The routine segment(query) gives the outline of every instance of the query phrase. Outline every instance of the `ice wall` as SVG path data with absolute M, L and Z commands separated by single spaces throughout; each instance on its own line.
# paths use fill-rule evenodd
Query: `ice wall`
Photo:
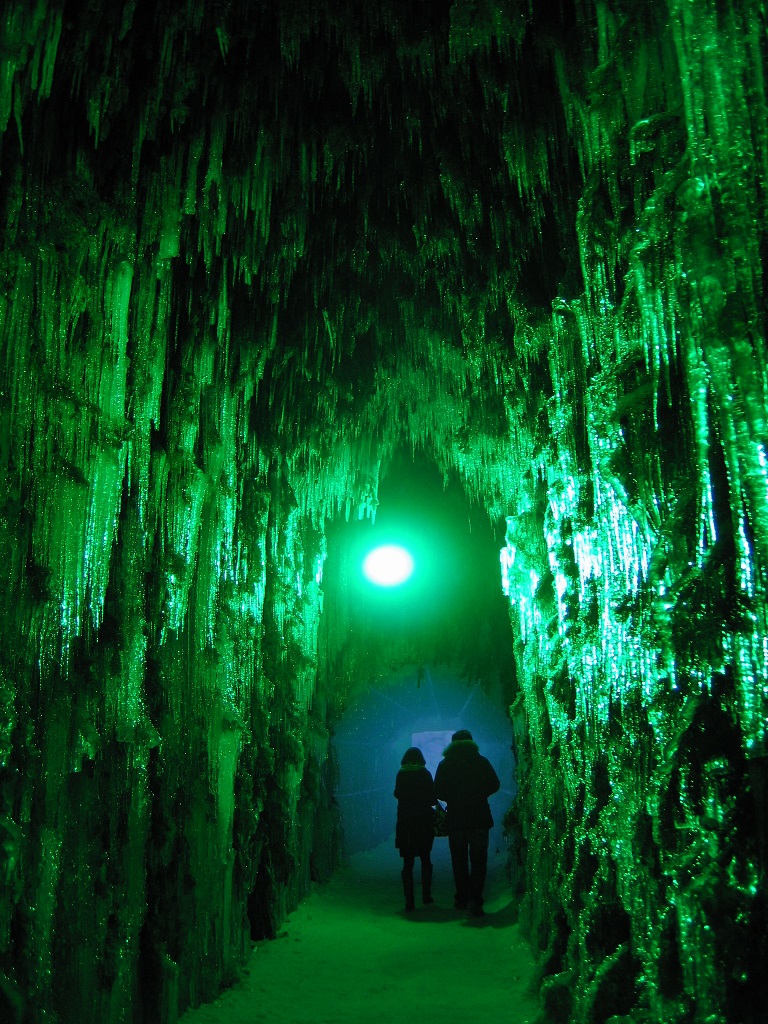
M 310 882 L 331 869 L 339 849 L 328 729 L 355 680 L 342 673 L 366 654 L 346 647 L 342 611 L 318 652 L 326 520 L 374 514 L 380 468 L 402 443 L 424 451 L 508 528 L 502 565 L 510 606 L 518 692 L 513 701 L 520 796 L 508 824 L 516 838 L 525 921 L 540 956 L 546 1012 L 552 1021 L 758 1022 L 766 929 L 766 503 L 764 262 L 766 162 L 765 15 L 757 0 L 434 4 L 140 0 L 100 4 L 7 0 L 0 12 L 0 548 L 5 580 L 0 596 L 0 1008 L 11 1021 L 170 1021 L 235 975 L 251 935 L 268 935 Z
M 545 1009 L 552 1020 L 758 1021 L 766 998 L 760 965 L 766 953 L 766 586 L 765 315 L 759 253 L 765 237 L 765 167 L 764 16 L 752 5 L 674 4 L 664 5 L 595 5 L 593 25 L 576 28 L 581 57 L 558 54 L 556 73 L 585 178 L 576 223 L 583 293 L 555 298 L 549 330 L 556 344 L 539 348 L 539 379 L 548 382 L 529 492 L 510 517 L 502 562 L 521 669 L 520 693 L 513 707 L 525 790 L 514 820 L 529 858 L 542 866 L 525 896 L 530 925 L 542 952 Z

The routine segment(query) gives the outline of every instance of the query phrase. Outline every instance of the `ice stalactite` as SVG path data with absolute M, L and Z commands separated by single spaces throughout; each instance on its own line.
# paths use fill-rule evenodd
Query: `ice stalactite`
M 5 9 L 0 26 L 0 47 L 5 57 L 0 78 L 0 134 L 6 130 L 9 120 L 13 116 L 21 139 L 20 113 L 22 105 L 21 91 L 26 84 L 39 101 L 46 99 L 50 94 L 58 44 L 62 29 L 62 15 L 60 11 L 49 12 L 45 3 L 31 5 L 11 2 Z M 28 71 L 27 82 L 22 84 L 21 68 Z

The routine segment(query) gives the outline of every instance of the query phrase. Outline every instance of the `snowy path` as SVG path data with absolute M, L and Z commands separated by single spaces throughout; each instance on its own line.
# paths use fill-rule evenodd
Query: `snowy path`
M 374 851 L 354 856 L 349 867 L 338 873 L 328 885 L 318 887 L 289 918 L 277 940 L 256 944 L 246 977 L 216 1000 L 184 1015 L 182 1024 L 395 1024 L 434 1020 L 443 1024 L 495 1024 L 533 1024 L 537 1011 L 536 999 L 527 992 L 534 971 L 529 950 L 519 937 L 500 861 L 490 867 L 486 895 L 486 916 L 472 919 L 453 909 L 453 889 L 446 841 L 436 841 L 433 857 L 435 864 L 434 905 L 405 915 L 399 878 L 400 862 L 391 840 Z

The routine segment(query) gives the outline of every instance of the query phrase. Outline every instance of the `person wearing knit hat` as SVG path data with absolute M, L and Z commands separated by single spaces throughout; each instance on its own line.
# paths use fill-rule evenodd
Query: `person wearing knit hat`
M 434 783 L 436 797 L 447 802 L 447 829 L 455 887 L 454 906 L 458 909 L 468 909 L 473 916 L 483 915 L 483 892 L 487 871 L 489 832 L 494 823 L 487 798 L 500 789 L 500 781 L 490 762 L 482 755 L 469 730 L 461 729 L 453 734 L 451 743 L 443 752 L 443 759 L 437 767 Z

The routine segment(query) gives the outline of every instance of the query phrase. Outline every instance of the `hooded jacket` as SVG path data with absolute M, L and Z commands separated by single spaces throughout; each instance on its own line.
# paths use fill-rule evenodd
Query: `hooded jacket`
M 487 798 L 500 789 L 500 780 L 487 758 L 480 754 L 477 744 L 472 740 L 455 740 L 443 751 L 443 759 L 438 766 L 434 779 L 436 797 L 447 802 L 447 830 L 449 834 L 459 831 L 492 828 L 493 820 Z

